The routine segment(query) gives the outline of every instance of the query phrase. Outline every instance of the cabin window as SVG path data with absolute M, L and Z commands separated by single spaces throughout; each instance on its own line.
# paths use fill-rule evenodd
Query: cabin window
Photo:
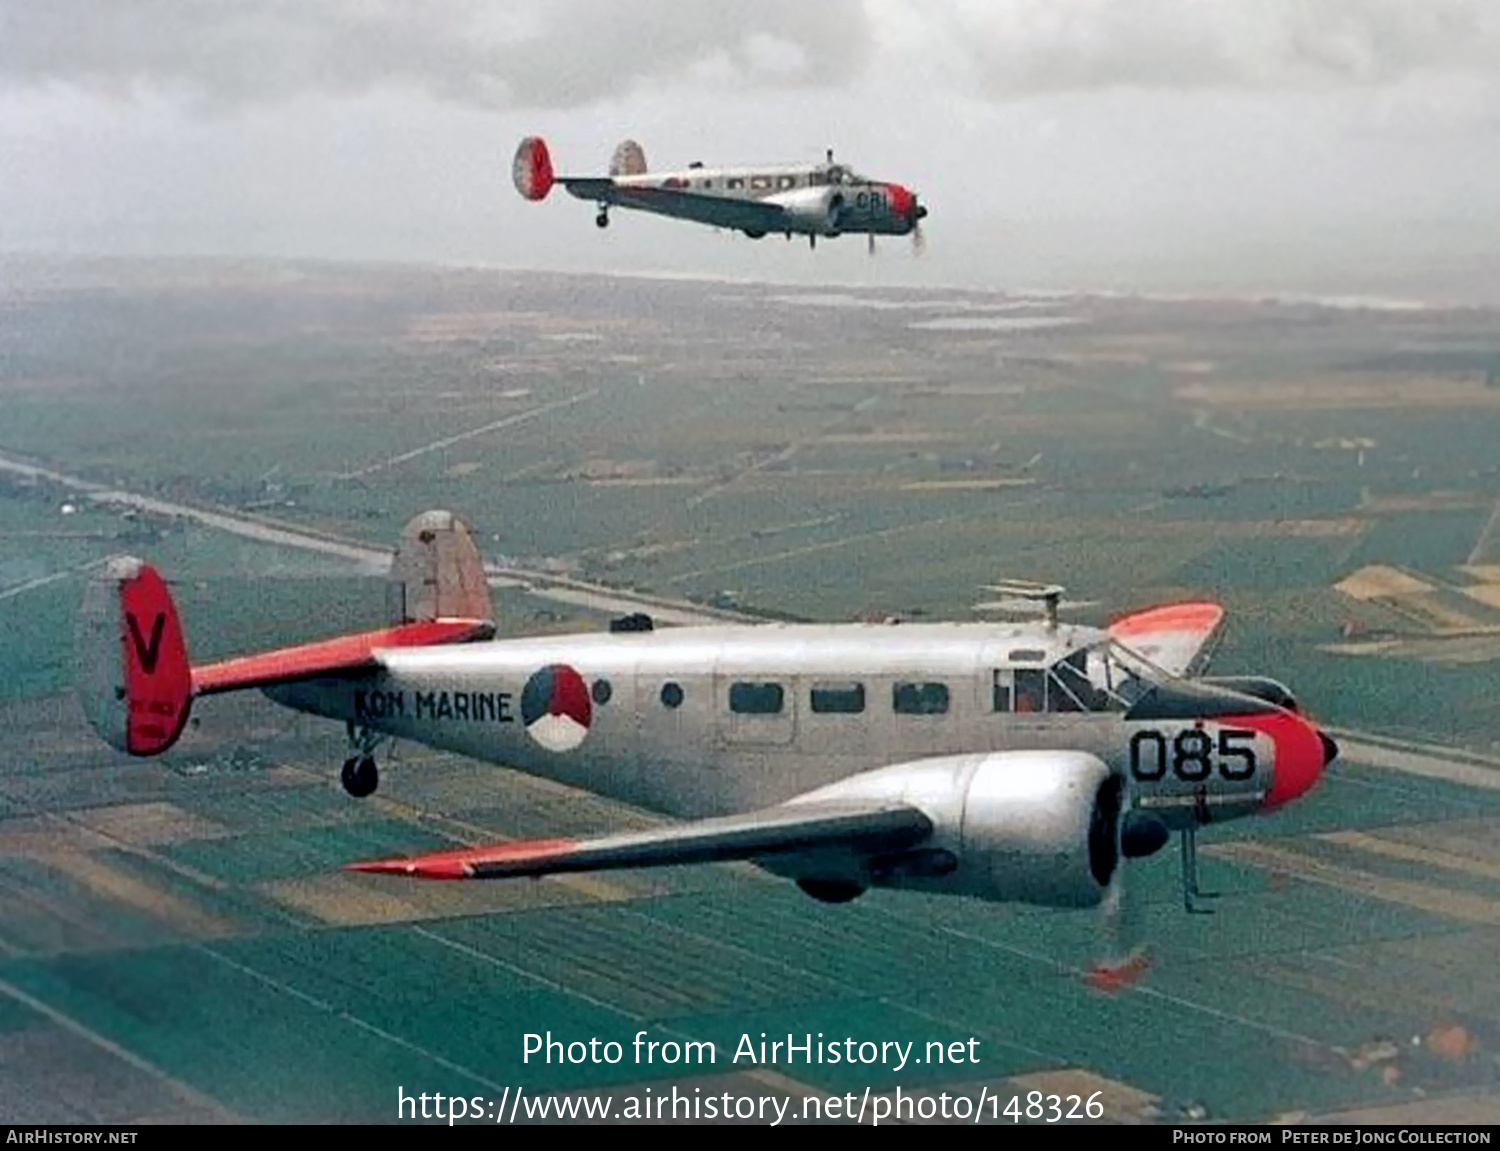
M 684 692 L 681 686 L 674 682 L 668 682 L 661 687 L 660 696 L 661 703 L 669 709 L 675 709 L 681 705 L 684 699 Z
M 700 189 L 710 189 L 713 181 L 705 179 L 700 181 L 699 184 Z
M 826 173 L 818 171 L 813 171 L 809 176 L 808 180 L 809 186 L 820 186 L 825 185 L 828 181 Z
M 949 709 L 949 691 L 946 684 L 933 682 L 896 683 L 893 689 L 893 709 L 897 714 L 918 715 L 945 715 Z
M 592 685 L 591 695 L 595 704 L 602 706 L 608 703 L 612 696 L 612 686 L 606 679 L 596 679 Z
M 993 672 L 992 693 L 992 711 L 997 712 L 1011 712 L 1011 686 L 1008 673 L 997 670 Z
M 1046 670 L 1041 668 L 1019 668 L 1013 672 L 1014 694 L 1014 710 L 1019 713 L 1039 712 L 1046 710 Z
M 739 177 L 726 178 L 726 188 L 730 190 L 740 190 L 744 188 L 745 184 L 744 179 Z
M 1084 667 L 1078 666 L 1085 657 L 1082 651 L 1056 662 L 1050 670 L 1048 689 L 1049 710 L 1067 712 L 1093 710 L 1089 704 L 1095 694 Z
M 789 189 L 795 187 L 797 183 L 796 177 L 789 175 L 783 175 L 778 178 L 777 183 L 778 188 L 783 189 Z
M 772 682 L 736 682 L 731 686 L 729 696 L 730 710 L 738 714 L 765 715 L 779 715 L 783 709 L 784 691 L 782 685 Z
M 1009 661 L 1013 663 L 1039 664 L 1045 661 L 1046 652 L 1041 650 L 1021 649 L 1011 651 L 1008 655 Z
M 815 684 L 811 690 L 811 709 L 814 713 L 825 714 L 857 714 L 865 711 L 865 690 L 863 684 L 850 683 L 846 684 Z
M 1055 711 L 1098 711 L 1121 710 L 1126 704 L 1111 692 L 1095 684 L 1088 673 L 1087 652 L 1078 651 L 1057 662 L 1051 670 L 1048 691 L 1049 709 Z
M 757 190 L 769 190 L 772 186 L 772 181 L 770 176 L 753 176 L 750 180 L 750 188 Z

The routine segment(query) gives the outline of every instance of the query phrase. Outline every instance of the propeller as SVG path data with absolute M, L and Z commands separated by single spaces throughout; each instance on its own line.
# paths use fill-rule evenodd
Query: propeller
M 1149 970 L 1151 963 L 1150 949 L 1147 940 L 1144 906 L 1130 877 L 1130 862 L 1123 859 L 1099 910 L 1099 954 L 1085 975 L 1085 982 L 1095 990 L 1109 994 L 1116 993 L 1136 984 Z
M 1146 912 L 1132 861 L 1146 857 L 1161 849 L 1171 835 L 1165 826 L 1151 814 L 1134 807 L 1129 786 L 1121 781 L 1121 814 L 1117 826 L 1118 862 L 1098 913 L 1098 953 L 1084 978 L 1089 986 L 1104 993 L 1115 993 L 1135 984 L 1147 973 L 1151 962 L 1146 926 Z
M 869 256 L 874 256 L 876 252 L 875 237 L 873 231 L 867 234 L 867 251 Z

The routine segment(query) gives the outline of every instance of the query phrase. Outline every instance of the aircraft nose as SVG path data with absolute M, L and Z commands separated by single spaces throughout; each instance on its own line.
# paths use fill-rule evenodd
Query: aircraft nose
M 1324 732 L 1320 731 L 1319 735 L 1324 753 L 1324 767 L 1328 766 L 1336 759 L 1340 752 L 1338 744 Z
M 915 193 L 903 185 L 891 182 L 887 187 L 891 213 L 894 218 L 910 223 L 916 218 L 917 204 Z
M 1279 807 L 1307 793 L 1317 784 L 1325 769 L 1340 752 L 1334 740 L 1303 717 L 1287 711 L 1276 724 L 1279 729 L 1275 734 L 1276 754 L 1271 787 L 1264 804 L 1271 808 Z

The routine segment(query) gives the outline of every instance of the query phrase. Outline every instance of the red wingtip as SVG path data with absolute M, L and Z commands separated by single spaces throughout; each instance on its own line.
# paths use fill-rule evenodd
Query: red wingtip
M 476 866 L 521 862 L 546 858 L 564 853 L 576 847 L 579 841 L 566 838 L 520 840 L 496 845 L 437 853 L 412 858 L 356 862 L 345 866 L 344 870 L 434 880 L 460 880 L 474 877 Z
M 364 873 L 401 875 L 410 877 L 435 880 L 454 880 L 468 878 L 469 872 L 466 865 L 459 861 L 426 861 L 418 859 L 399 859 L 397 860 L 367 861 L 346 865 L 345 870 Z
M 1092 989 L 1107 994 L 1114 994 L 1139 982 L 1150 968 L 1151 962 L 1149 957 L 1144 951 L 1123 961 L 1103 962 L 1095 966 L 1085 977 L 1085 981 Z

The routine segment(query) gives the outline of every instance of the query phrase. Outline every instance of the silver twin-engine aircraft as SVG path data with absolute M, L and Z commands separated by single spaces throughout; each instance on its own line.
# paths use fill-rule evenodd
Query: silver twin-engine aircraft
M 561 184 L 572 196 L 597 203 L 596 225 L 607 227 L 610 208 L 618 206 L 738 231 L 757 239 L 769 234 L 806 235 L 814 247 L 818 237 L 867 234 L 872 252 L 875 235 L 911 235 L 916 246 L 921 246 L 920 222 L 928 213 L 915 194 L 902 184 L 869 179 L 834 161 L 830 150 L 824 163 L 711 169 L 697 162 L 680 171 L 648 172 L 641 145 L 627 139 L 616 148 L 608 176 L 555 176 L 547 143 L 535 136 L 522 139 L 513 159 L 513 178 L 518 191 L 528 200 L 543 201 L 555 184 Z
M 89 721 L 111 746 L 136 756 L 156 756 L 176 743 L 196 696 L 257 687 L 280 705 L 347 723 L 351 750 L 341 777 L 351 796 L 369 796 L 377 787 L 376 749 L 396 737 L 494 762 L 676 817 L 680 822 L 641 832 L 511 842 L 350 866 L 359 871 L 431 879 L 486 879 L 725 860 L 749 860 L 823 901 L 842 903 L 876 886 L 1061 907 L 1100 905 L 1118 895 L 1123 860 L 1151 855 L 1181 834 L 1183 900 L 1193 910 L 1197 891 L 1194 833 L 1202 825 L 1275 810 L 1308 792 L 1338 750 L 1307 717 L 1287 689 L 1271 679 L 1194 677 L 1224 614 L 1214 603 L 1177 604 L 1128 615 L 1105 630 L 1059 623 L 1054 611 L 1025 623 L 776 624 L 654 628 L 646 616 L 626 617 L 606 632 L 497 640 L 483 564 L 466 526 L 449 512 L 428 512 L 408 524 L 392 563 L 389 628 L 205 665 L 191 664 L 170 592 L 156 570 L 136 558 L 116 558 L 91 586 L 80 621 L 80 694 Z

